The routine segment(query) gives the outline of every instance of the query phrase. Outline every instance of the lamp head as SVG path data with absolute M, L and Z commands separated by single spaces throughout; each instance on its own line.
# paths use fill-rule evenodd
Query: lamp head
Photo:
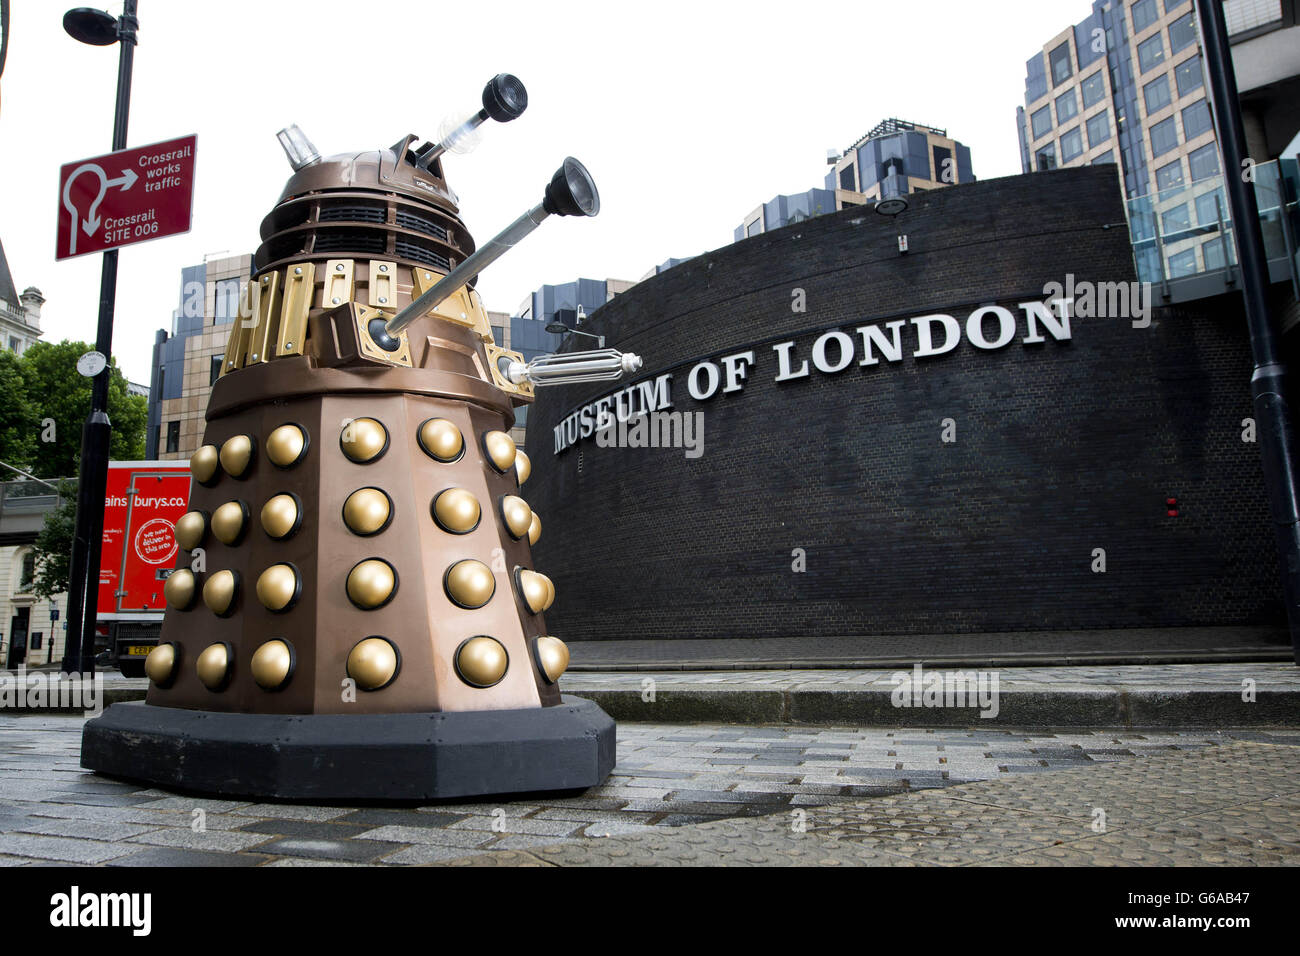
M 63 18 L 63 27 L 68 34 L 80 42 L 97 46 L 108 46 L 118 42 L 118 20 L 105 11 L 87 7 L 80 7 L 67 11 Z

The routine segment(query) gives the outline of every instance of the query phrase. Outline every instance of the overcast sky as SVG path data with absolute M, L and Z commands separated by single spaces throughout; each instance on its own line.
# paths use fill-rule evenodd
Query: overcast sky
M 513 72 L 526 83 L 531 105 L 518 121 L 488 126 L 478 150 L 443 161 L 449 183 L 462 199 L 462 217 L 480 244 L 539 199 L 544 185 L 564 155 L 575 155 L 589 167 L 601 191 L 602 211 L 596 220 L 553 220 L 483 274 L 478 287 L 489 309 L 513 312 L 528 291 L 579 277 L 637 279 L 656 263 L 729 244 L 734 227 L 762 201 L 822 185 L 827 148 L 844 149 L 883 118 L 893 116 L 946 129 L 970 148 L 977 178 L 1020 173 L 1014 114 L 1023 97 L 1024 61 L 1053 35 L 1089 13 L 1089 0 L 934 0 L 907 4 L 870 0 L 840 5 L 668 0 L 652 3 L 410 2 L 406 0 L 141 1 L 128 145 L 136 146 L 198 133 L 193 231 L 122 250 L 114 347 L 119 364 L 132 380 L 148 384 L 154 330 L 170 327 L 183 267 L 215 254 L 253 252 L 259 227 L 291 172 L 274 133 L 296 121 L 324 155 L 388 146 L 410 131 L 432 138 L 444 114 L 477 107 L 482 86 L 495 72 Z M 109 152 L 118 52 L 79 44 L 62 32 L 61 16 L 72 0 L 13 0 L 9 58 L 0 85 L 0 232 L 17 287 L 38 286 L 47 298 L 42 320 L 46 340 L 94 340 L 101 255 L 54 262 L 59 165 Z

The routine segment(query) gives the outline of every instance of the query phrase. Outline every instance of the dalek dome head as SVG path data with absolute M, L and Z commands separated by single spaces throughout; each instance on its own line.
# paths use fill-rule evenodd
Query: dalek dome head
M 474 252 L 474 241 L 458 216 L 458 200 L 444 178 L 440 157 L 446 152 L 466 152 L 478 143 L 480 126 L 489 119 L 506 123 L 521 115 L 527 105 L 527 92 L 516 76 L 500 73 L 483 88 L 481 109 L 443 120 L 436 142 L 424 141 L 410 133 L 389 147 L 322 157 L 296 124 L 277 134 L 294 171 L 272 211 L 261 223 L 262 244 L 255 255 L 255 270 L 259 273 L 288 261 L 325 260 L 338 253 L 365 253 L 447 272 Z

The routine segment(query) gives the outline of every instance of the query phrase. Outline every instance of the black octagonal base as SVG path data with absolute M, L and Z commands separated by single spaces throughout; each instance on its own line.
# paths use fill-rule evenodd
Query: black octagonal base
M 185 792 L 266 799 L 313 801 L 419 801 L 535 791 L 584 789 L 602 783 L 615 764 L 615 723 L 594 702 L 565 695 L 560 705 L 526 710 L 358 715 L 272 715 L 208 712 L 153 706 L 140 702 L 114 704 L 83 728 L 81 765 L 88 770 Z

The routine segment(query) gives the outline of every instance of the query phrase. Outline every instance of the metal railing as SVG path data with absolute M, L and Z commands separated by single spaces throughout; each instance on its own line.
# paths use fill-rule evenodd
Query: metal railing
M 1222 173 L 1127 201 L 1126 205 L 1133 252 L 1139 281 L 1166 284 L 1170 281 L 1220 272 L 1229 286 L 1235 282 L 1236 253 Z M 1297 203 L 1294 198 L 1298 179 L 1295 160 L 1274 161 L 1253 166 L 1254 185 L 1268 260 L 1289 260 L 1292 277 L 1296 282 Z

